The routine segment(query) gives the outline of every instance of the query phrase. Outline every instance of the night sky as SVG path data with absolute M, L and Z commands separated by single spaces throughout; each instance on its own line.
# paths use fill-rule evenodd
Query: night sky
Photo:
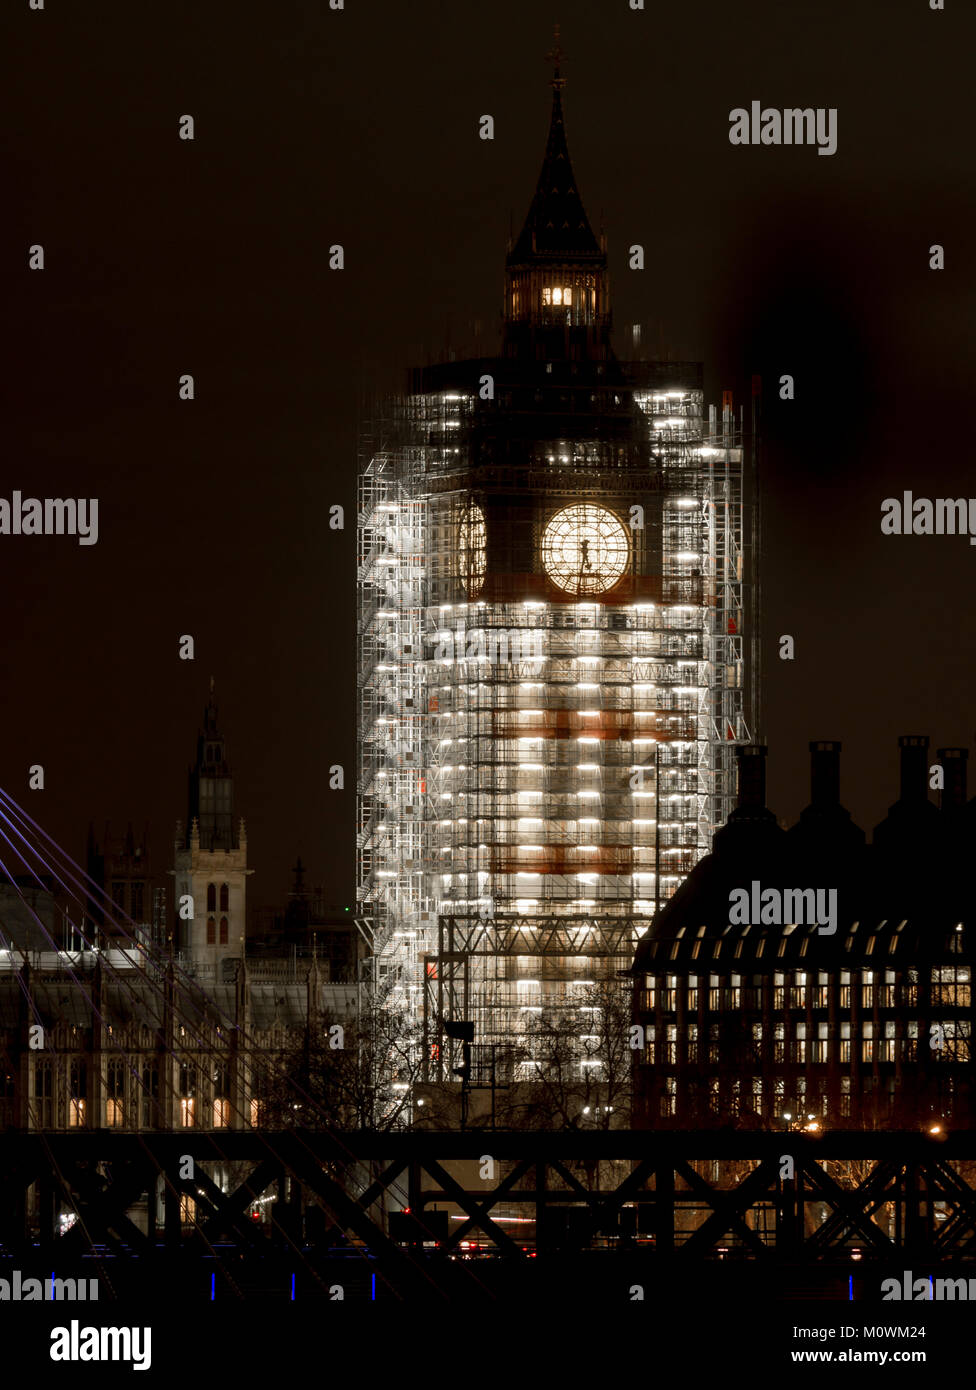
M 360 400 L 446 348 L 496 350 L 509 218 L 519 230 L 536 183 L 549 122 L 552 21 L 563 27 L 566 133 L 589 218 L 607 232 L 618 349 L 639 320 L 649 348 L 706 363 L 707 401 L 731 387 L 745 401 L 752 372 L 764 376 L 766 720 L 771 808 L 791 821 L 807 801 L 808 740 L 843 739 L 842 795 L 857 821 L 870 828 L 897 796 L 897 734 L 930 733 L 933 745 L 973 743 L 975 549 L 963 537 L 882 537 L 879 506 L 886 495 L 969 496 L 974 488 L 970 404 L 974 354 L 972 24 L 960 0 L 935 13 L 924 0 L 657 3 L 503 0 L 490 4 L 348 0 L 340 13 L 321 0 L 49 0 L 42 13 L 8 0 L 0 20 L 4 200 L 0 247 L 5 324 L 0 495 L 98 497 L 100 539 L 1 537 L 3 739 L 0 784 L 77 858 L 90 821 L 152 823 L 157 872 L 166 869 L 211 674 L 249 836 L 252 904 L 282 900 L 297 851 L 332 903 L 351 902 L 354 885 L 355 715 L 355 507 Z M 838 151 L 729 145 L 729 111 L 751 103 L 838 108 Z M 27 767 L 44 765 L 46 790 L 27 791 Z M 645 245 L 645 272 L 627 269 L 630 243 Z M 796 661 L 777 659 L 780 633 L 795 636 Z M 46 270 L 28 271 L 27 248 L 44 244 Z M 346 507 L 346 532 L 328 530 L 328 507 Z M 777 400 L 780 374 L 795 376 L 796 400 Z M 328 767 L 345 765 L 346 790 L 328 790 Z M 928 269 L 930 244 L 946 246 L 946 270 Z M 179 376 L 194 374 L 196 400 L 178 400 Z M 182 633 L 195 636 L 196 661 L 177 659 Z M 344 245 L 346 269 L 329 271 L 328 246 Z M 495 116 L 494 142 L 477 138 L 483 113 Z M 194 115 L 195 140 L 177 138 L 182 114 Z

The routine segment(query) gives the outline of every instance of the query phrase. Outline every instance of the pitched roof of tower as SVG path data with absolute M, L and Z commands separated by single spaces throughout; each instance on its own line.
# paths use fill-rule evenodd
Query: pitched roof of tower
M 604 254 L 591 228 L 575 181 L 566 139 L 560 89 L 564 82 L 559 73 L 558 34 L 553 83 L 552 113 L 545 155 L 535 194 L 522 230 L 507 259 L 510 265 L 546 260 L 561 261 L 582 258 L 602 258 Z

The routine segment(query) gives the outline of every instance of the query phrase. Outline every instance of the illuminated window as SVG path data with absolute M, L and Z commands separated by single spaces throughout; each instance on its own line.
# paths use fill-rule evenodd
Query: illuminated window
M 931 1000 L 933 1005 L 943 1005 L 969 1007 L 970 1001 L 970 968 L 964 966 L 934 967 L 931 972 L 932 989 Z
M 559 286 L 553 287 L 545 286 L 542 290 L 542 302 L 545 307 L 554 305 L 572 307 L 572 289 L 568 286 Z
M 83 1061 L 73 1061 L 69 1070 L 69 1100 L 68 1123 L 69 1127 L 83 1127 L 86 1122 L 87 1067 Z
M 214 1072 L 213 1128 L 219 1128 L 228 1127 L 230 1120 L 230 1069 L 225 1065 L 219 1065 Z
M 180 1067 L 180 1122 L 183 1127 L 194 1127 L 196 1115 L 196 1066 L 184 1063 Z
M 106 1076 L 106 1122 L 108 1127 L 121 1127 L 124 1123 L 124 1099 L 125 1069 L 121 1060 L 114 1060 L 109 1063 Z

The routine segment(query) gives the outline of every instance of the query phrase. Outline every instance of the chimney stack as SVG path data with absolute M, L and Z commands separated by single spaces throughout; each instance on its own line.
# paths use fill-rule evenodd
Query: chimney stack
M 842 745 L 839 741 L 812 741 L 809 745 L 811 757 L 811 804 L 819 809 L 837 806 L 840 800 L 839 789 L 839 762 Z
M 900 736 L 898 742 L 900 750 L 901 772 L 900 798 L 904 802 L 927 800 L 928 772 L 928 755 L 929 737 L 921 735 Z
M 737 810 L 749 812 L 760 812 L 766 809 L 765 760 L 768 750 L 766 745 L 739 745 L 736 750 L 738 765 L 738 789 Z
M 938 748 L 937 754 L 943 768 L 944 784 L 940 797 L 940 806 L 942 810 L 952 812 L 960 810 L 965 806 L 967 798 L 967 766 L 968 748 Z

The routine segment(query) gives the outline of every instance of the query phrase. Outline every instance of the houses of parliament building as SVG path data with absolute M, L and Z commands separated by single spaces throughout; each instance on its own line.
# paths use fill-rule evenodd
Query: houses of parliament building
M 286 912 L 265 925 L 264 939 L 246 938 L 247 837 L 243 820 L 235 820 L 233 782 L 211 690 L 189 779 L 188 815 L 177 827 L 172 868 L 173 901 L 167 913 L 163 890 L 153 887 L 148 843 L 132 834 L 98 844 L 90 833 L 86 879 L 55 863 L 53 856 L 0 884 L 0 1123 L 7 1130 L 159 1130 L 240 1128 L 261 1122 L 261 1081 L 293 1053 L 310 1030 L 353 1015 L 356 998 L 355 926 L 324 915 L 304 885 L 300 861 Z M 5 804 L 11 839 L 20 831 L 21 859 L 29 864 L 28 822 Z

